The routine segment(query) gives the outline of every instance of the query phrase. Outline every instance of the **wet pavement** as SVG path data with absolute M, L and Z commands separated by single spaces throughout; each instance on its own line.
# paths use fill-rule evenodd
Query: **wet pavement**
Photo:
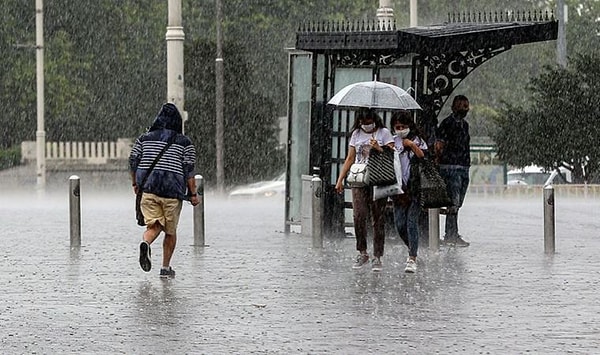
M 0 193 L 0 221 L 5 228 L 1 238 L 0 349 L 7 354 L 73 353 L 226 354 L 236 353 L 285 354 L 439 353 L 498 354 L 582 354 L 597 353 L 600 342 L 600 218 L 600 202 L 591 200 L 556 199 L 556 255 L 544 255 L 542 198 L 514 200 L 468 197 L 460 219 L 461 233 L 473 244 L 467 248 L 442 248 L 437 252 L 421 248 L 416 275 L 402 272 L 408 252 L 397 236 L 387 236 L 383 272 L 374 274 L 368 267 L 358 271 L 350 269 L 355 253 L 354 238 L 326 239 L 323 250 L 311 249 L 311 240 L 297 233 L 283 234 L 283 200 L 222 200 L 206 196 L 206 247 L 193 247 L 192 206 L 184 205 L 177 249 L 172 262 L 178 277 L 166 281 L 158 278 L 162 237 L 153 244 L 153 270 L 146 274 L 139 268 L 137 251 L 143 229 L 134 223 L 133 195 L 87 195 L 82 188 L 82 246 L 70 251 L 68 195 L 38 197 L 25 194 Z

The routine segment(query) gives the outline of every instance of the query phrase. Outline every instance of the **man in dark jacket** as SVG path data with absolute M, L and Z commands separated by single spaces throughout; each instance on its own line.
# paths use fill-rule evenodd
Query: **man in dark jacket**
M 162 107 L 149 130 L 137 138 L 130 155 L 129 162 L 134 192 L 142 191 L 141 207 L 146 227 L 140 247 L 140 255 L 139 260 L 141 268 L 147 272 L 151 270 L 151 251 L 150 246 L 162 231 L 166 232 L 163 242 L 163 259 L 160 277 L 175 277 L 175 271 L 171 268 L 170 263 L 176 244 L 176 231 L 184 199 L 189 199 L 194 207 L 199 203 L 196 191 L 194 171 L 195 161 L 195 149 L 190 139 L 182 133 L 182 118 L 176 106 L 171 103 L 166 103 Z M 155 167 L 150 169 L 156 159 Z
M 453 203 L 447 210 L 444 241 L 448 244 L 463 247 L 467 247 L 470 243 L 466 241 L 459 235 L 458 228 L 458 213 L 463 204 L 469 183 L 470 155 L 470 142 L 469 125 L 465 118 L 469 110 L 469 101 L 467 97 L 463 95 L 458 95 L 454 97 L 452 105 L 452 114 L 443 120 L 440 124 L 436 133 L 437 139 L 435 145 L 435 155 L 440 168 L 440 173 L 446 181 L 448 193 Z

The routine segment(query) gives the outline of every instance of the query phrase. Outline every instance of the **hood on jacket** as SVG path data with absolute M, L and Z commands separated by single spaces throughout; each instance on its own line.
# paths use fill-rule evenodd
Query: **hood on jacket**
M 172 130 L 178 133 L 182 133 L 182 117 L 179 112 L 176 106 L 172 103 L 164 103 L 162 107 L 149 130 L 150 131 L 158 130 L 164 128 Z

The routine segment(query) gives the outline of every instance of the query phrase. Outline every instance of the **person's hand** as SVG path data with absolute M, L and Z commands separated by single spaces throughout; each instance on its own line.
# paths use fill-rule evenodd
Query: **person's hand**
M 199 195 L 195 194 L 190 197 L 190 204 L 191 202 L 192 206 L 194 206 L 198 205 L 200 201 L 198 196 Z
M 335 191 L 340 194 L 344 192 L 344 187 L 342 181 L 338 180 L 335 186 Z
M 370 140 L 370 146 L 374 149 L 378 150 L 379 152 L 383 151 L 382 147 L 381 147 L 376 139 L 372 138 Z
M 135 194 L 137 195 L 138 193 L 138 188 L 136 184 L 132 185 L 134 193 Z
M 402 141 L 404 147 L 409 147 L 409 149 L 412 145 L 416 144 L 411 140 L 406 138 L 405 137 Z

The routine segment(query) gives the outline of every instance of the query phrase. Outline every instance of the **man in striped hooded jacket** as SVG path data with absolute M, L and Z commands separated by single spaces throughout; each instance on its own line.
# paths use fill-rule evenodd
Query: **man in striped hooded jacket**
M 141 268 L 147 272 L 151 270 L 151 243 L 164 231 L 162 267 L 160 271 L 160 277 L 175 277 L 175 271 L 171 268 L 170 263 L 176 244 L 176 232 L 183 200 L 188 198 L 195 207 L 199 202 L 196 192 L 194 168 L 196 156 L 195 148 L 190 139 L 182 133 L 182 118 L 176 106 L 171 103 L 166 103 L 162 107 L 149 130 L 137 138 L 130 154 L 129 162 L 133 188 L 135 193 L 142 191 L 141 207 L 146 227 L 140 247 L 140 255 L 139 260 Z M 150 169 L 153 163 L 158 158 L 154 168 Z M 159 157 L 165 147 L 164 153 Z

